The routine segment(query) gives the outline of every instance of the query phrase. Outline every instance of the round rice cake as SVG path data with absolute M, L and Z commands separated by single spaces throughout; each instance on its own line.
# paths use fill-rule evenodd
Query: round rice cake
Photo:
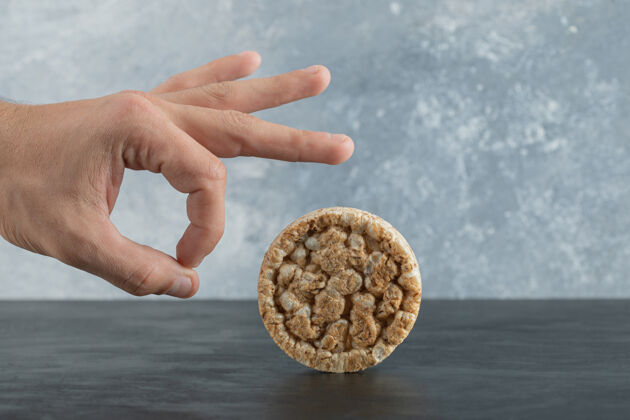
M 378 216 L 355 208 L 333 207 L 314 211 L 299 218 L 286 227 L 274 240 L 265 255 L 260 271 L 258 287 L 259 310 L 265 326 L 276 344 L 292 358 L 309 367 L 325 372 L 356 372 L 380 363 L 406 338 L 415 323 L 421 300 L 421 279 L 417 261 L 408 243 L 396 229 Z

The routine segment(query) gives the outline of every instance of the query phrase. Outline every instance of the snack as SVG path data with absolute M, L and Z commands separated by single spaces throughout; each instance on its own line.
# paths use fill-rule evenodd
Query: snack
M 415 322 L 421 301 L 421 278 L 416 258 L 403 236 L 384 220 L 370 213 L 352 208 L 334 207 L 314 211 L 299 218 L 286 227 L 274 240 L 265 255 L 260 271 L 258 287 L 259 310 L 265 326 L 276 344 L 292 358 L 305 365 L 318 370 L 330 372 L 355 372 L 380 363 L 406 338 Z

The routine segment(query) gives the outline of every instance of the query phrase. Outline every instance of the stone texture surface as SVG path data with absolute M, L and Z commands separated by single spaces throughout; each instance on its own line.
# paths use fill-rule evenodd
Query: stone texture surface
M 355 157 L 338 168 L 238 158 L 227 163 L 229 174 L 226 233 L 222 242 L 200 269 L 202 284 L 199 297 L 255 298 L 257 271 L 266 248 L 277 233 L 293 219 L 313 209 L 337 205 L 366 209 L 388 220 L 406 237 L 419 259 L 428 297 L 543 297 L 630 296 L 630 211 L 630 17 L 628 1 L 536 0 L 526 2 L 433 0 L 424 2 L 250 1 L 41 1 L 0 1 L 0 96 L 36 103 L 98 96 L 126 88 L 149 89 L 169 75 L 236 51 L 254 48 L 263 54 L 262 76 L 319 63 L 329 66 L 333 76 L 331 87 L 320 97 L 260 114 L 267 119 L 300 127 L 349 133 L 357 143 Z M 140 241 L 172 253 L 185 224 L 184 199 L 155 174 L 128 173 L 113 218 L 123 232 Z M 103 281 L 45 258 L 20 251 L 3 242 L 0 247 L 0 297 L 85 298 L 127 297 Z
M 629 300 L 580 301 L 425 301 L 423 305 L 420 319 L 405 342 L 384 363 L 357 374 L 323 374 L 300 365 L 279 351 L 262 326 L 255 301 L 235 302 L 0 302 L 0 418 L 15 419 L 174 419 L 258 418 L 267 419 L 391 418 L 454 419 L 629 419 L 630 365 Z

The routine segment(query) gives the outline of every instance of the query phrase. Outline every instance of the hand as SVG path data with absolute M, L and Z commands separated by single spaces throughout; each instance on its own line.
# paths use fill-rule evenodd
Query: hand
M 331 76 L 324 66 L 315 66 L 272 77 L 235 81 L 254 72 L 260 64 L 260 56 L 254 52 L 246 52 L 217 60 L 195 69 L 174 76 L 150 92 L 125 91 L 100 98 L 47 105 L 30 106 L 0 103 L 0 234 L 11 243 L 28 250 L 53 257 L 65 263 L 101 277 L 133 295 L 164 294 L 185 298 L 196 294 L 200 281 L 194 270 L 213 249 L 222 236 L 224 225 L 224 196 L 227 170 L 219 158 L 249 156 L 292 161 L 304 161 L 338 164 L 348 159 L 353 151 L 353 143 L 347 136 L 300 130 L 260 120 L 248 113 L 320 94 L 327 86 Z M 125 168 L 160 172 L 175 189 L 188 194 L 187 212 L 190 223 L 177 246 L 175 259 L 157 250 L 134 242 L 120 234 L 109 218 L 117 199 Z

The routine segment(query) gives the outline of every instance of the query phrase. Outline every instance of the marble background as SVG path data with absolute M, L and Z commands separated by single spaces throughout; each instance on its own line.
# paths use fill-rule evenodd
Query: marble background
M 0 96 L 35 104 L 98 96 L 128 88 L 148 90 L 172 74 L 234 52 L 255 48 L 264 58 L 258 75 L 269 75 L 318 63 L 330 67 L 333 83 L 322 96 L 258 114 L 263 118 L 303 128 L 349 133 L 357 143 L 354 157 L 344 165 L 332 167 L 241 158 L 228 161 L 227 224 L 223 241 L 199 269 L 202 283 L 198 298 L 255 298 L 258 267 L 268 244 L 287 223 L 310 210 L 339 204 L 369 210 L 388 220 L 406 236 L 420 260 L 426 297 L 479 298 L 630 297 L 630 4 L 625 1 L 452 1 L 176 1 L 5 1 L 0 2 Z M 186 225 L 185 196 L 173 191 L 159 175 L 128 172 L 113 217 L 120 230 L 134 239 L 171 253 Z M 128 298 L 124 293 L 93 276 L 0 242 L 0 298 Z

